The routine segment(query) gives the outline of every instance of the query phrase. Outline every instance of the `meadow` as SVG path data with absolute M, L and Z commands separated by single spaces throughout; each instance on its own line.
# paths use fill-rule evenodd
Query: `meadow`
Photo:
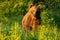
M 38 39 L 39 40 L 60 40 L 60 1 L 58 1 L 56 0 L 56 5 L 51 5 L 47 7 L 49 8 L 43 9 L 43 11 L 41 13 L 41 23 L 42 23 L 38 28 L 38 32 L 36 33 L 37 37 L 37 39 L 36 39 L 35 39 L 34 34 L 33 32 L 32 32 L 27 35 L 26 34 L 25 32 L 23 37 L 22 34 L 23 33 L 22 30 L 22 19 L 24 15 L 23 14 L 27 12 L 29 10 L 30 0 L 29 1 L 15 0 L 14 1 L 10 0 L 11 1 L 5 0 L 6 1 L 2 0 L 0 2 L 0 40 L 36 40 Z M 49 2 L 53 3 L 50 1 L 49 1 Z M 21 38 L 22 35 L 23 38 Z M 57 4 L 57 2 L 58 2 L 58 3 Z M 27 5 L 27 3 L 28 3 L 28 4 Z M 42 2 L 42 4 L 43 4 L 43 3 Z

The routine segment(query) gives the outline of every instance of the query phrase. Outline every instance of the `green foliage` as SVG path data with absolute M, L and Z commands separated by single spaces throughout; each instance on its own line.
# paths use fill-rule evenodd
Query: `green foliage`
M 22 14 L 26 12 L 28 7 L 27 8 L 28 4 L 23 3 L 25 2 L 21 2 L 17 1 L 19 2 L 15 1 L 16 2 L 10 1 L 5 1 L 1 3 L 0 4 L 1 4 L 0 7 L 0 12 L 1 16 L 10 17 L 14 17 L 20 15 L 24 15 Z
M 42 4 L 43 6 L 46 6 L 43 9 L 41 9 L 41 15 L 40 16 L 41 16 L 41 24 L 42 26 L 39 26 L 39 28 L 38 28 L 38 33 L 40 33 L 38 34 L 39 35 L 37 39 L 34 37 L 34 33 L 32 32 L 31 33 L 28 33 L 28 36 L 26 36 L 26 33 L 24 33 L 25 35 L 23 36 L 24 37 L 24 40 L 27 40 L 28 37 L 28 40 L 37 40 L 38 39 L 38 40 L 60 40 L 60 29 L 59 28 L 60 28 L 60 0 L 0 0 L 0 40 L 20 40 L 21 39 L 21 35 L 22 35 L 22 28 L 21 28 L 22 26 L 21 25 L 22 25 L 22 19 L 24 14 L 25 15 L 29 9 L 29 7 L 32 2 L 34 5 Z M 37 34 L 36 35 L 37 35 Z

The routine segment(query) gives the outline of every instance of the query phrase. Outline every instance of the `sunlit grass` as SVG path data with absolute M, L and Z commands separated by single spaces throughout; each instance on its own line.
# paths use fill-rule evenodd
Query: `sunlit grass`
M 38 40 L 60 40 L 60 29 L 58 28 L 58 26 L 56 26 L 58 24 L 59 25 L 60 23 L 59 22 L 60 21 L 60 10 L 59 7 L 60 7 L 60 4 L 58 0 L 54 0 L 59 3 L 55 3 L 53 2 L 53 4 L 56 4 L 56 5 L 50 5 L 48 4 L 48 8 L 45 9 L 44 7 L 41 13 L 41 20 L 42 20 L 42 25 L 41 25 L 38 27 L 38 30 L 36 31 L 36 34 L 37 36 L 35 37 L 34 32 L 32 31 L 30 33 L 27 34 L 27 33 L 23 33 L 23 31 L 22 31 L 21 21 L 23 16 L 25 12 L 26 13 L 29 9 L 30 8 L 30 5 L 32 0 L 30 0 L 30 3 L 29 0 L 26 0 L 24 1 L 24 0 L 14 0 L 12 1 L 12 0 L 1 0 L 1 2 L 0 2 L 0 40 L 23 40 L 24 39 L 24 40 L 37 40 L 38 39 Z M 50 1 L 45 1 L 50 3 Z M 56 25 L 55 25 L 55 22 L 56 22 Z M 25 34 L 22 36 L 22 34 Z M 23 37 L 23 39 L 21 39 Z M 36 39 L 36 37 L 38 38 Z M 45 3 L 42 3 L 45 4 Z M 44 5 L 47 6 L 47 5 Z M 39 3 L 40 4 L 40 2 Z M 54 8 L 53 8 L 54 7 Z M 22 36 L 22 37 L 21 37 Z
M 22 33 L 23 33 L 22 31 L 22 28 L 21 28 L 22 26 L 21 26 L 21 21 L 18 21 L 22 19 L 19 19 L 19 20 L 14 20 L 14 19 L 10 20 L 8 18 L 4 18 L 6 20 L 7 23 L 4 23 L 4 22 L 0 22 L 0 40 L 23 40 L 24 39 L 24 40 L 37 40 L 38 39 L 38 40 L 60 40 L 60 32 L 58 32 L 58 29 L 56 25 L 52 25 L 52 26 L 50 24 L 43 25 L 43 24 L 38 27 L 38 31 L 36 32 L 36 35 L 37 35 L 37 39 L 36 39 L 36 37 L 34 36 L 34 32 L 32 31 L 30 33 L 27 34 L 26 33 L 24 33 L 24 36 L 22 36 Z M 52 19 L 48 19 L 48 21 L 47 22 L 50 22 L 51 20 L 55 20 L 52 18 Z M 21 39 L 23 37 L 23 39 Z M 20 18 L 20 17 L 19 17 Z M 21 37 L 22 36 L 22 37 Z
M 47 27 L 44 25 L 39 26 L 39 28 L 38 28 L 38 40 L 56 40 L 59 39 L 59 36 L 60 34 L 58 33 L 58 31 L 57 31 L 57 26 L 52 27 L 48 26 Z M 6 34 L 6 33 L 2 32 L 2 26 L 4 24 L 0 23 L 0 40 L 21 40 L 21 34 L 23 34 L 21 33 L 23 31 L 20 29 L 20 26 L 19 26 L 20 24 L 16 20 L 13 25 L 11 25 L 11 28 L 10 31 L 8 31 L 8 33 L 10 33 L 10 34 Z M 34 33 L 32 31 L 31 33 L 30 36 L 27 36 L 27 38 L 29 38 L 30 40 L 35 40 L 32 38 L 31 37 L 34 37 Z M 24 39 L 27 40 L 27 39 Z M 5 31 L 5 32 L 7 32 Z M 58 37 L 57 36 L 58 36 Z M 26 37 L 25 38 L 26 38 Z M 30 37 L 30 38 L 29 37 Z
M 40 27 L 40 29 L 39 38 L 37 39 L 42 40 L 57 40 L 57 28 L 55 27 L 48 27 L 50 26 L 47 27 L 43 25 Z

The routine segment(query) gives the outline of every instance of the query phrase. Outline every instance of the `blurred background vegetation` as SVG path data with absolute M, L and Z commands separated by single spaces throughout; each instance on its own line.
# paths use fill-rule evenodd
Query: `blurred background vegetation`
M 41 4 L 45 6 L 45 8 L 41 9 L 42 11 L 41 12 L 41 16 L 40 14 L 41 18 L 41 22 L 42 22 L 41 26 L 39 26 L 38 31 L 38 40 L 60 40 L 60 0 L 0 0 L 0 40 L 23 40 L 21 38 L 22 32 L 21 28 L 22 30 L 21 26 L 22 28 L 21 22 L 23 17 L 27 12 L 29 9 L 31 3 L 33 3 L 34 5 L 37 4 L 35 5 Z M 34 34 L 32 31 L 30 35 L 29 33 L 29 36 L 24 35 L 26 36 L 23 36 L 24 40 L 37 40 L 34 38 Z

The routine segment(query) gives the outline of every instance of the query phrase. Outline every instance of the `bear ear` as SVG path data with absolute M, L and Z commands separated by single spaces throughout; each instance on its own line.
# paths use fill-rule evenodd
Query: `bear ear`
M 30 9 L 33 5 L 32 3 L 30 6 Z
M 39 8 L 37 9 L 42 9 L 44 7 L 41 5 L 36 6 Z

